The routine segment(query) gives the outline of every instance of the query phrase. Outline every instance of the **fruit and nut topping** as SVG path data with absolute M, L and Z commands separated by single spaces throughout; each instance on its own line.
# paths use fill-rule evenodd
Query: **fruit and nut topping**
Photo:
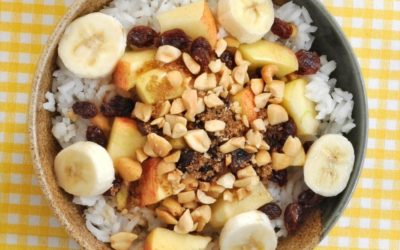
M 270 221 L 281 219 L 288 233 L 295 233 L 309 211 L 320 204 L 323 196 L 333 196 L 343 191 L 349 178 L 354 160 L 354 150 L 350 142 L 342 135 L 326 135 L 317 139 L 320 121 L 316 119 L 315 104 L 305 97 L 307 81 L 303 76 L 320 71 L 321 63 L 318 53 L 304 50 L 293 51 L 278 42 L 270 42 L 262 39 L 269 30 L 279 37 L 278 41 L 289 40 L 297 35 L 297 27 L 274 16 L 274 9 L 271 0 L 220 0 L 217 4 L 217 21 L 207 2 L 201 1 L 157 14 L 158 26 L 153 28 L 143 25 L 132 27 L 126 35 L 107 30 L 115 39 L 105 39 L 116 46 L 117 55 L 109 56 L 110 66 L 105 59 L 97 66 L 90 67 L 93 71 L 83 75 L 81 69 L 82 63 L 71 67 L 74 56 L 60 55 L 67 68 L 81 77 L 94 78 L 112 74 L 113 92 L 96 101 L 76 101 L 68 112 L 68 120 L 84 122 L 87 142 L 78 142 L 60 152 L 55 159 L 55 171 L 59 185 L 68 193 L 81 197 L 91 197 L 107 193 L 118 213 L 130 216 L 134 209 L 145 207 L 168 229 L 154 228 L 145 241 L 145 249 L 159 249 L 152 247 L 153 241 L 168 234 L 171 239 L 189 239 L 205 248 L 212 238 L 193 234 L 207 233 L 209 227 L 221 230 L 219 246 L 223 250 L 251 246 L 276 248 L 277 237 Z M 295 200 L 285 203 L 270 194 L 266 187 L 293 188 L 288 182 L 292 172 L 304 165 L 304 181 L 310 189 L 301 192 Z M 137 238 L 142 239 L 143 235 L 120 231 L 110 237 L 111 247 L 117 250 L 129 249 Z M 97 18 L 103 18 L 107 27 L 121 28 L 118 22 L 97 13 Z M 230 34 L 226 37 L 217 33 L 217 22 Z M 70 51 L 70 46 L 60 44 L 59 52 Z M 139 221 L 142 230 L 150 226 L 149 221 Z M 248 240 L 261 233 L 263 237 L 256 237 L 252 243 Z M 181 15 L 189 15 L 183 24 Z M 322 184 L 321 175 L 327 180 Z M 237 3 L 246 2 L 245 6 Z

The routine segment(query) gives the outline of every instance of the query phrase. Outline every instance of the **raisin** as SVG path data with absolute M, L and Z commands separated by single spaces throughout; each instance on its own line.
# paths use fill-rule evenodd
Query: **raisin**
M 245 163 L 249 162 L 251 159 L 252 155 L 248 153 L 242 149 L 237 149 L 231 153 L 232 157 L 232 161 L 229 167 L 233 173 L 235 173 L 242 168 L 246 166 Z
M 80 116 L 85 119 L 89 119 L 94 117 L 97 115 L 98 111 L 97 107 L 93 104 L 93 103 L 85 101 L 80 101 L 82 102 L 77 102 L 73 104 L 72 108 L 74 113 Z
M 322 200 L 322 196 L 319 195 L 315 193 L 310 189 L 303 191 L 298 197 L 298 202 L 306 209 L 315 207 L 315 206 L 319 205 Z
M 193 51 L 199 48 L 203 49 L 208 52 L 209 55 L 213 54 L 212 53 L 212 48 L 209 42 L 203 37 L 198 37 L 192 42 L 191 49 L 191 53 L 193 53 Z
M 297 129 L 295 124 L 293 120 L 289 118 L 289 121 L 279 124 L 273 126 L 269 126 L 264 136 L 264 138 L 273 151 L 279 151 L 283 146 L 289 136 L 294 136 L 296 133 Z
M 278 18 L 276 18 L 275 17 L 274 22 L 271 28 L 272 33 L 278 36 L 283 39 L 287 39 L 290 38 L 293 32 L 293 28 L 291 24 L 282 20 Z
M 225 50 L 221 55 L 220 58 L 223 63 L 225 63 L 225 64 L 229 69 L 233 70 L 236 66 L 235 59 L 235 55 L 233 51 L 229 50 Z
M 126 117 L 130 117 L 130 116 L 135 104 L 133 100 L 129 98 L 126 98 L 118 95 L 114 97 L 109 101 L 103 104 L 100 109 L 102 113 L 107 117 L 114 117 L 119 116 Z
M 291 234 L 295 232 L 298 228 L 302 220 L 303 210 L 302 206 L 298 203 L 294 202 L 295 203 L 290 203 L 286 208 L 284 214 L 284 220 L 285 226 L 289 234 Z
M 193 150 L 188 149 L 184 149 L 181 153 L 179 160 L 177 163 L 177 168 L 183 172 L 186 172 L 186 167 L 190 165 L 194 157 L 195 153 Z
M 191 55 L 194 60 L 201 66 L 201 70 L 204 71 L 206 71 L 211 60 L 211 56 L 210 55 L 206 49 L 199 47 L 191 51 Z
M 155 31 L 151 28 L 147 26 L 141 25 L 142 26 L 137 26 L 131 29 L 127 35 L 127 39 L 128 45 L 132 47 L 132 48 L 136 47 L 140 48 L 149 47 L 154 45 L 158 35 L 156 31 Z
M 321 65 L 320 59 L 319 55 L 315 52 L 312 52 L 304 50 L 301 50 L 295 53 L 298 60 L 299 66 L 299 70 L 296 72 L 301 75 L 306 75 L 315 74 L 320 69 Z
M 163 45 L 170 45 L 175 47 L 181 50 L 185 51 L 189 48 L 191 40 L 190 39 L 183 30 L 179 29 L 171 29 L 173 30 L 166 31 L 161 34 L 160 39 L 160 44 Z
M 162 130 L 155 126 L 153 126 L 149 123 L 148 123 L 135 119 L 136 124 L 138 129 L 141 134 L 146 136 L 151 133 L 155 133 L 159 135 L 162 135 Z
M 272 173 L 270 177 L 269 176 L 269 180 L 277 184 L 281 187 L 285 185 L 286 185 L 287 181 L 287 171 L 285 168 L 284 170 L 280 170 L 278 171 L 272 170 Z
M 99 128 L 96 126 L 92 125 L 87 128 L 86 135 L 86 140 L 94 142 L 104 147 L 106 147 L 107 143 L 107 138 L 103 131 Z
M 311 146 L 314 142 L 315 141 L 307 141 L 303 143 L 303 147 L 306 153 L 307 153 Z
M 279 218 L 282 213 L 282 211 L 280 207 L 275 203 L 271 202 L 261 207 L 259 210 L 266 214 L 269 218 L 271 220 L 278 218 Z

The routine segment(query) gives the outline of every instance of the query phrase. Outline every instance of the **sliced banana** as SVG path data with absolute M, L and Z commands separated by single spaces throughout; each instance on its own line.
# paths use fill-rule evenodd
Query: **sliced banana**
M 67 192 L 76 196 L 86 197 L 99 195 L 111 188 L 115 177 L 115 173 L 112 160 L 107 151 L 99 145 L 93 142 L 86 141 L 84 142 L 78 142 L 64 149 L 57 154 L 54 164 L 54 168 L 58 184 L 61 187 Z
M 263 213 L 256 210 L 243 213 L 229 219 L 223 228 L 220 235 L 219 244 L 221 250 L 241 250 L 245 249 L 270 250 L 276 249 L 277 245 L 277 237 L 268 217 Z
M 314 142 L 308 151 L 304 168 L 304 176 L 306 185 L 316 193 L 326 197 L 335 196 L 344 190 L 347 185 L 349 178 L 353 168 L 355 157 L 353 146 L 349 140 L 340 134 L 328 134 L 321 137 Z
M 220 0 L 218 3 L 218 20 L 225 30 L 242 43 L 253 43 L 261 39 L 270 29 L 274 21 L 274 10 L 272 0 Z
M 58 49 L 58 53 L 65 66 L 72 72 L 78 76 L 84 78 L 100 78 L 109 75 L 113 70 L 118 61 L 122 56 L 125 50 L 126 44 L 126 36 L 123 27 L 119 21 L 108 15 L 96 12 L 81 17 L 73 21 L 66 29 L 60 41 Z

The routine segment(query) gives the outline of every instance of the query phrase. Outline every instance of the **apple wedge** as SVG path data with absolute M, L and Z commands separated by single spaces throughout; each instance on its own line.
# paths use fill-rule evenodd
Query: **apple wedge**
M 128 157 L 136 159 L 136 150 L 143 147 L 146 141 L 146 137 L 141 134 L 134 120 L 128 118 L 118 117 L 114 119 L 111 131 L 108 145 L 107 150 L 114 162 L 120 158 L 124 157 Z
M 283 105 L 293 119 L 297 127 L 297 133 L 299 137 L 306 136 L 313 136 L 317 135 L 319 127 L 320 122 L 316 118 L 315 104 L 310 100 L 306 98 L 305 93 L 305 89 L 307 85 L 307 81 L 303 79 L 297 79 L 286 84 L 284 96 L 283 101 Z
M 194 39 L 198 37 L 203 37 L 207 39 L 213 48 L 215 46 L 217 39 L 217 28 L 215 20 L 212 14 L 207 2 L 203 0 L 201 0 L 194 3 L 182 6 L 166 12 L 161 13 L 157 16 L 160 26 L 162 32 L 178 28 L 182 30 L 187 34 Z
M 225 201 L 221 198 L 215 203 L 212 206 L 212 216 L 210 221 L 210 225 L 215 228 L 221 228 L 229 219 L 238 214 L 249 211 L 257 209 L 271 201 L 272 201 L 272 197 L 268 191 L 261 182 L 252 189 L 250 195 L 240 201 L 236 200 L 232 202 Z
M 303 147 L 302 147 L 299 153 L 294 157 L 293 158 L 293 162 L 292 160 L 291 166 L 304 166 L 306 158 L 306 155 Z
M 242 54 L 244 59 L 249 61 L 251 63 L 250 68 L 255 69 L 263 66 L 269 64 L 273 64 L 278 66 L 277 76 L 282 77 L 290 73 L 294 72 L 298 70 L 298 61 L 296 56 L 293 51 L 286 47 L 275 43 L 263 40 L 257 42 L 252 44 L 240 44 L 239 49 Z
M 257 113 L 255 110 L 254 95 L 252 91 L 248 88 L 246 88 L 240 91 L 232 97 L 233 102 L 238 102 L 242 110 L 242 115 L 246 115 L 248 120 L 250 123 L 257 118 Z
M 137 187 L 139 202 L 141 206 L 145 206 L 149 205 L 154 204 L 166 198 L 172 194 L 172 188 L 170 184 L 166 178 L 157 174 L 157 169 L 158 165 L 161 160 L 160 158 L 150 158 L 143 162 L 142 165 L 143 173 L 141 178 L 140 178 L 138 187 Z
M 138 95 L 142 102 L 149 104 L 154 104 L 159 101 L 167 100 L 176 98 L 182 95 L 185 88 L 183 84 L 179 87 L 175 87 L 171 86 L 166 77 L 167 75 L 167 71 L 156 68 L 158 69 L 153 69 L 143 73 L 139 75 L 136 79 L 136 90 Z
M 207 237 L 195 235 L 185 234 L 180 234 L 170 230 L 163 228 L 154 228 L 146 238 L 144 246 L 144 250 L 205 250 L 210 242 L 212 237 Z
M 125 53 L 122 58 L 118 62 L 113 74 L 113 83 L 119 88 L 123 90 L 128 91 L 134 87 L 136 83 L 136 78 L 138 74 L 146 65 L 151 63 L 154 60 L 156 52 L 155 50 L 143 50 L 141 51 L 130 51 Z

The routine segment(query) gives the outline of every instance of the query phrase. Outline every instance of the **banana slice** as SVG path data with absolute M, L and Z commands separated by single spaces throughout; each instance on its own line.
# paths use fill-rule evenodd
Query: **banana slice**
M 313 190 L 316 193 L 326 197 L 335 196 L 344 190 L 347 185 L 349 178 L 353 168 L 355 158 L 354 149 L 349 140 L 340 134 L 328 134 L 321 137 L 312 144 L 307 154 L 306 161 L 304 167 L 304 174 L 305 182 L 309 188 Z
M 268 217 L 263 213 L 256 210 L 243 213 L 229 219 L 223 228 L 221 232 L 219 243 L 221 250 L 240 250 L 247 249 L 270 250 L 276 249 L 277 245 L 277 237 Z
M 64 149 L 57 154 L 54 164 L 54 168 L 58 184 L 61 187 L 67 192 L 76 196 L 81 196 L 86 197 L 99 195 L 111 188 L 115 175 L 112 159 L 104 148 L 93 142 L 86 141 L 84 142 L 78 142 Z
M 125 50 L 126 44 L 126 36 L 123 27 L 119 21 L 108 15 L 100 13 L 91 13 L 74 20 L 66 29 L 60 41 L 58 49 L 58 53 L 65 66 L 72 72 L 78 76 L 84 78 L 99 78 L 104 77 L 111 73 L 118 61 L 122 56 Z
M 242 43 L 253 43 L 261 39 L 270 29 L 274 21 L 274 12 L 272 0 L 220 0 L 218 3 L 218 20 L 225 30 Z

